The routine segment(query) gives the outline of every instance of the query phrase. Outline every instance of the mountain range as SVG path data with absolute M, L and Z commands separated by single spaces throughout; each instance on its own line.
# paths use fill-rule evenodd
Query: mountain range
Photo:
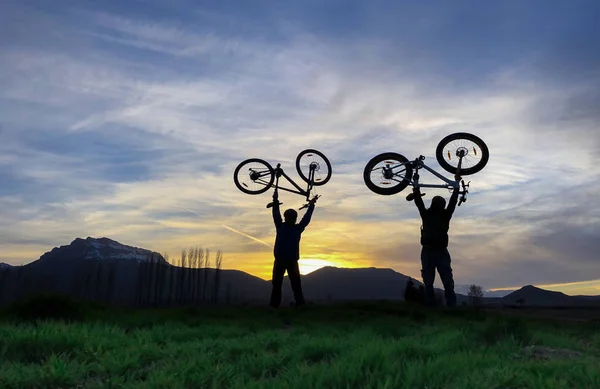
M 29 264 L 16 266 L 0 263 L 0 304 L 5 304 L 29 294 L 50 291 L 130 305 L 145 301 L 163 302 L 175 298 L 179 301 L 197 302 L 201 294 L 203 302 L 208 298 L 214 298 L 216 302 L 244 302 L 250 304 L 264 304 L 268 302 L 271 289 L 271 282 L 237 270 L 220 270 L 209 268 L 184 268 L 172 265 L 156 252 L 123 244 L 107 238 L 89 238 L 83 239 L 77 238 L 68 245 L 54 248 Z M 317 302 L 348 300 L 403 300 L 404 290 L 410 277 L 390 269 L 380 268 L 348 268 L 324 267 L 301 277 L 306 300 Z M 569 296 L 559 292 L 548 291 L 529 285 L 514 291 L 494 291 L 484 290 L 484 303 L 492 305 L 518 305 L 523 302 L 528 306 L 588 306 L 600 303 L 600 296 Z M 468 285 L 455 285 L 459 304 L 468 303 Z M 283 294 L 284 303 L 291 302 L 293 298 L 287 277 L 284 281 Z M 443 300 L 443 290 L 436 289 L 438 300 Z M 423 283 L 413 279 L 417 287 Z

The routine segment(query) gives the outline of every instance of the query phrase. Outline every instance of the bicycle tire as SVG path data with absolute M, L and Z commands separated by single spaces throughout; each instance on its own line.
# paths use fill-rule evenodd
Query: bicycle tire
M 409 184 L 413 173 L 411 164 L 408 164 L 409 160 L 401 154 L 392 152 L 385 152 L 374 157 L 367 163 L 363 172 L 363 178 L 366 185 L 372 192 L 381 195 L 392 195 L 402 192 Z M 375 165 L 386 160 L 393 160 L 406 164 L 406 174 L 403 180 L 398 184 L 392 187 L 386 188 L 378 187 L 371 179 L 371 173 Z
M 313 186 L 321 186 L 327 183 L 331 179 L 332 173 L 332 168 L 330 162 L 324 154 L 317 150 L 313 149 L 306 149 L 299 153 L 296 159 L 296 168 L 298 173 L 302 180 L 308 183 L 309 179 L 304 173 L 300 167 L 300 161 L 303 156 L 307 154 L 315 154 L 323 159 L 327 167 L 327 173 L 325 178 L 318 181 L 313 182 Z
M 451 142 L 457 140 L 467 140 L 476 144 L 481 150 L 481 160 L 472 167 L 466 168 L 461 168 L 460 176 L 463 176 L 475 174 L 483 169 L 487 164 L 489 160 L 489 150 L 485 142 L 477 136 L 470 133 L 460 132 L 451 134 L 443 138 L 438 144 L 436 151 L 436 158 L 441 167 L 449 173 L 456 174 L 457 170 L 457 167 L 453 166 L 446 161 L 443 155 L 445 147 Z
M 245 160 L 238 165 L 234 171 L 234 182 L 238 189 L 243 192 L 247 194 L 253 195 L 257 195 L 266 192 L 272 185 L 274 181 L 275 177 L 275 173 L 273 168 L 267 161 L 257 158 L 252 158 Z M 257 190 L 250 190 L 245 187 L 239 182 L 238 177 L 238 173 L 242 168 L 245 165 L 253 162 L 262 164 L 270 170 L 270 175 L 269 184 L 264 186 L 264 188 Z

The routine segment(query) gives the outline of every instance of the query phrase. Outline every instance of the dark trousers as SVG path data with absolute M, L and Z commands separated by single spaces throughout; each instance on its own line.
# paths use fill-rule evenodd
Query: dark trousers
M 272 281 L 272 290 L 270 304 L 273 307 L 277 307 L 280 305 L 282 296 L 282 285 L 285 272 L 287 271 L 294 296 L 295 301 L 297 306 L 304 304 L 304 299 L 301 282 L 298 260 L 289 260 L 275 259 L 273 268 Z
M 421 258 L 422 268 L 421 272 L 425 289 L 426 301 L 427 305 L 435 305 L 435 299 L 434 286 L 436 268 L 444 285 L 446 305 L 450 307 L 456 306 L 456 295 L 454 291 L 454 286 L 453 275 L 451 265 L 451 258 L 447 248 L 435 248 L 424 246 L 422 247 Z

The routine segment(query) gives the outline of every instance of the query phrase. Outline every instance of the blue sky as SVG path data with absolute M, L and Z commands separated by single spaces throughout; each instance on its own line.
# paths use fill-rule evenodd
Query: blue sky
M 256 157 L 279 163 L 297 178 L 293 163 L 300 150 L 313 147 L 324 152 L 333 163 L 334 178 L 318 191 L 323 197 L 301 245 L 304 259 L 341 265 L 388 267 L 419 278 L 418 212 L 400 196 L 384 197 L 371 193 L 362 182 L 362 170 L 371 156 L 391 150 L 413 158 L 423 153 L 435 168 L 435 146 L 445 135 L 459 131 L 473 132 L 485 140 L 491 151 L 490 161 L 484 170 L 472 177 L 469 201 L 457 210 L 449 236 L 457 283 L 479 283 L 488 288 L 569 283 L 560 290 L 600 294 L 600 237 L 599 176 L 600 36 L 600 4 L 594 1 L 413 2 L 403 1 L 202 2 L 182 1 L 35 1 L 3 3 L 0 15 L 0 189 L 0 242 L 4 249 L 0 261 L 16 264 L 29 262 L 55 246 L 71 243 L 76 237 L 107 236 L 125 243 L 176 255 L 181 249 L 196 245 L 224 250 L 226 266 L 268 277 L 274 230 L 266 205 L 271 195 L 248 196 L 234 188 L 232 172 L 243 159 Z M 281 201 L 293 207 L 301 205 L 301 198 L 286 194 Z M 236 233 L 225 226 L 262 240 L 265 245 Z

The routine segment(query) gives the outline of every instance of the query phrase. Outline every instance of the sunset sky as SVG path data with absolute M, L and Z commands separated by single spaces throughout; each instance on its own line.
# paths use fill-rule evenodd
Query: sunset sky
M 571 294 L 600 294 L 600 43 L 600 1 L 481 1 L 197 1 L 185 0 L 73 1 L 7 1 L 0 5 L 0 262 L 19 264 L 30 262 L 54 247 L 68 244 L 77 237 L 108 237 L 125 244 L 151 249 L 177 258 L 181 250 L 195 245 L 224 252 L 224 268 L 239 269 L 269 280 L 275 229 L 267 205 L 273 192 L 251 197 L 235 188 L 232 171 L 246 158 L 261 158 L 281 167 L 300 183 L 294 164 L 297 154 L 308 147 L 322 151 L 332 161 L 333 179 L 316 191 L 322 196 L 301 242 L 301 267 L 304 273 L 325 265 L 344 267 L 386 267 L 420 279 L 419 217 L 415 205 L 404 200 L 410 189 L 394 196 L 378 196 L 367 189 L 361 175 L 368 160 L 382 152 L 393 151 L 414 159 L 422 153 L 436 170 L 435 149 L 441 138 L 456 131 L 475 133 L 487 143 L 491 157 L 482 172 L 464 178 L 472 181 L 468 201 L 456 210 L 449 234 L 456 284 L 476 283 L 486 288 L 509 288 L 532 284 Z M 282 192 L 283 208 L 303 206 L 302 197 Z M 449 195 L 445 190 L 424 190 L 427 207 L 434 194 Z M 421 180 L 435 182 L 435 177 L 423 172 Z

